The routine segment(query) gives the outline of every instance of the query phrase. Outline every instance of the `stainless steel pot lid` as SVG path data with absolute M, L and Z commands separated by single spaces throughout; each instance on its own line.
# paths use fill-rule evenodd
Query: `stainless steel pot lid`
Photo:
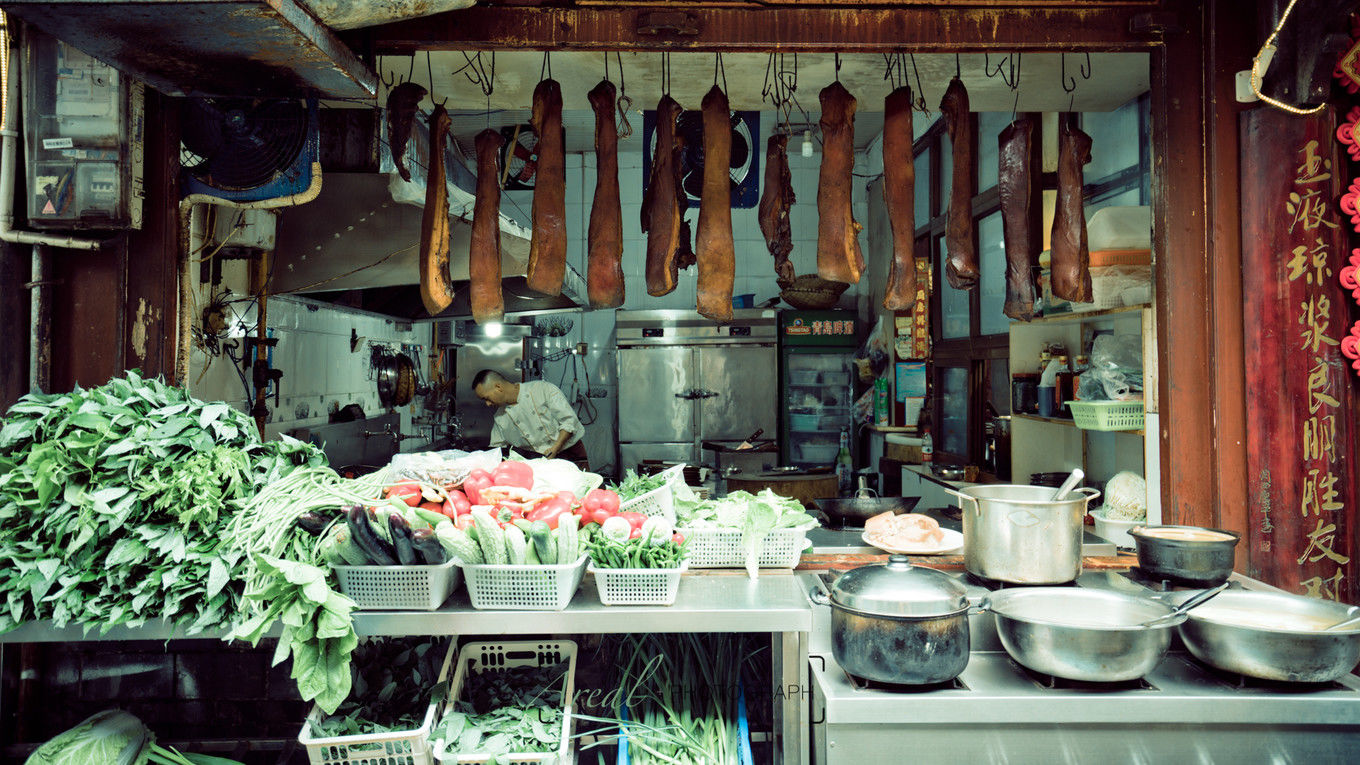
M 834 604 L 849 609 L 873 615 L 910 617 L 927 617 L 949 615 L 969 608 L 965 586 L 941 571 L 911 565 L 906 555 L 891 555 L 887 563 L 864 566 L 848 571 L 836 579 L 831 588 L 831 597 Z

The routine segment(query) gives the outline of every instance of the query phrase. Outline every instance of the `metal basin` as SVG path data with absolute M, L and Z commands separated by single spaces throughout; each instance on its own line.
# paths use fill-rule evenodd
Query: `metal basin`
M 1038 587 L 1002 590 L 991 595 L 990 605 L 1002 645 L 1016 662 L 1032 670 L 1066 679 L 1090 682 L 1119 682 L 1141 678 L 1161 662 L 1170 644 L 1172 629 L 1186 617 L 1178 616 L 1148 628 L 1141 623 L 1172 613 L 1172 607 L 1155 600 L 1108 591 L 1070 588 Z
M 1188 649 L 1196 658 L 1215 668 L 1256 678 L 1286 682 L 1330 682 L 1350 672 L 1360 660 L 1360 626 L 1324 633 L 1325 628 L 1360 613 L 1360 608 L 1329 601 L 1286 593 L 1229 591 L 1191 612 L 1188 619 L 1178 627 L 1178 633 Z
M 820 499 L 815 500 L 818 509 L 827 516 L 826 525 L 831 527 L 862 526 L 871 517 L 890 511 L 896 514 L 909 513 L 919 501 L 921 497 L 870 497 L 866 498 Z
M 1192 586 L 1207 587 L 1225 582 L 1233 571 L 1235 547 L 1241 536 L 1233 531 L 1186 526 L 1136 526 L 1127 533 L 1134 539 L 1140 569 L 1155 579 L 1167 579 Z M 1182 534 L 1178 538 L 1166 534 Z

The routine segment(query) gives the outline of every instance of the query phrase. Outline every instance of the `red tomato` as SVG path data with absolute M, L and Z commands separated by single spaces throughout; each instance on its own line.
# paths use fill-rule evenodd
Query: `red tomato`
M 529 490 L 533 488 L 534 481 L 532 468 L 526 462 L 516 461 L 503 461 L 492 471 L 491 476 L 494 485 L 501 486 L 513 486 Z
M 627 521 L 632 529 L 636 530 L 641 528 L 646 521 L 648 517 L 644 514 L 636 512 L 622 512 L 617 515 Z
M 471 502 L 467 496 L 461 491 L 456 489 L 447 492 L 449 500 L 453 507 L 456 514 L 460 515 L 469 513 L 471 508 Z
M 492 486 L 494 482 L 490 473 L 484 470 L 474 469 L 469 474 L 462 484 L 462 490 L 472 505 L 483 504 L 480 493 L 482 489 Z
M 422 502 L 417 506 L 425 510 L 436 513 L 445 514 L 443 505 L 439 503 L 429 502 Z
M 678 545 L 683 545 L 685 540 L 684 536 L 677 532 L 673 534 L 671 538 L 672 542 Z
M 474 526 L 474 520 L 470 513 L 459 514 L 455 520 L 455 524 L 460 530 L 465 531 Z
M 422 490 L 418 484 L 411 482 L 403 482 L 390 487 L 385 491 L 385 496 L 389 498 L 395 497 L 400 499 L 405 502 L 408 506 L 415 507 L 421 504 L 423 500 L 422 495 Z
M 599 525 L 603 525 L 604 521 L 613 516 L 614 514 L 602 509 L 597 509 L 588 513 L 588 521 Z
M 633 528 L 630 533 L 629 539 L 637 539 L 641 537 L 641 528 Z

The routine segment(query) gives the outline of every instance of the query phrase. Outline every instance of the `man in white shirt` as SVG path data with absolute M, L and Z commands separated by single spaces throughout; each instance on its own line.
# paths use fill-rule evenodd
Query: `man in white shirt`
M 585 429 L 559 388 L 546 381 L 511 382 L 495 370 L 483 369 L 473 377 L 473 392 L 490 407 L 496 408 L 490 440 L 490 447 L 506 445 L 549 458 L 567 459 L 588 470 L 588 458 L 580 441 Z

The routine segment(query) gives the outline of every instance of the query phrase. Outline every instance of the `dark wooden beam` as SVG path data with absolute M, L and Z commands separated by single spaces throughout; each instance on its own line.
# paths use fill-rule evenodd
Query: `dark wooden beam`
M 807 7 L 803 6 L 566 8 L 505 6 L 472 8 L 375 27 L 349 34 L 346 39 L 354 47 L 370 48 L 377 54 L 400 54 L 420 50 L 491 50 L 495 49 L 777 51 L 871 52 L 910 49 L 914 52 L 1026 51 L 1049 50 L 1146 50 L 1156 40 L 1129 30 L 1149 26 L 1139 22 L 1155 4 L 1133 5 L 1068 4 L 1029 8 L 986 6 L 940 7 Z

